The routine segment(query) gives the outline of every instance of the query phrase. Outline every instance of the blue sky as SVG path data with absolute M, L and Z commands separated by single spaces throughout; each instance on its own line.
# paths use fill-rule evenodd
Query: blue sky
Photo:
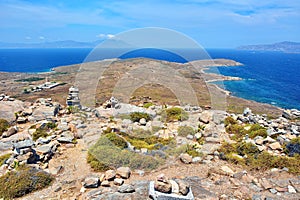
M 94 41 L 100 38 L 108 38 L 121 32 L 136 28 L 149 27 L 160 27 L 172 29 L 183 33 L 194 39 L 200 44 L 205 47 L 210 47 L 230 48 L 246 44 L 252 44 L 271 43 L 283 41 L 293 41 L 300 42 L 300 0 L 294 0 L 175 0 L 149 0 L 141 1 L 125 0 L 119 1 L 107 0 L 0 0 L 0 42 L 26 42 L 30 43 L 39 42 L 65 40 L 88 41 Z

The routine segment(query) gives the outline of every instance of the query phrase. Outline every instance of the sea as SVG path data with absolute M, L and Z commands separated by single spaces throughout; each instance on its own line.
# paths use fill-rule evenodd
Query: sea
M 242 66 L 222 67 L 212 67 L 206 72 L 215 73 L 220 73 L 224 75 L 233 76 L 242 78 L 242 80 L 236 81 L 224 81 L 223 84 L 226 90 L 230 91 L 232 95 L 259 102 L 271 104 L 280 107 L 290 109 L 295 108 L 300 110 L 300 54 L 286 53 L 282 52 L 260 51 L 250 51 L 230 49 L 206 49 L 207 55 L 212 58 L 223 58 L 235 60 L 243 64 Z M 46 72 L 50 71 L 53 67 L 69 65 L 85 62 L 92 49 L 84 48 L 58 48 L 56 49 L 0 49 L 0 71 L 7 72 L 22 72 L 31 73 Z M 183 63 L 188 61 L 181 56 L 168 51 L 157 49 L 142 49 L 129 52 L 120 56 L 121 59 L 143 57 Z M 116 54 L 112 52 L 117 50 L 106 50 L 101 53 L 101 57 L 96 59 L 112 58 Z M 187 50 L 189 55 L 189 61 L 199 59 L 199 51 Z

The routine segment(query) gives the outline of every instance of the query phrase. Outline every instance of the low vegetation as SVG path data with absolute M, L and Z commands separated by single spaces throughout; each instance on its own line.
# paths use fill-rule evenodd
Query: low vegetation
M 258 124 L 251 124 L 253 125 L 248 124 L 242 125 L 244 124 L 238 124 L 236 120 L 235 120 L 231 117 L 227 117 L 224 122 L 226 128 L 226 132 L 233 135 L 231 139 L 233 139 L 236 141 L 241 141 L 248 133 L 249 138 L 254 139 L 256 136 L 267 137 L 267 132 L 266 128 L 263 127 Z
M 162 159 L 146 155 L 140 154 L 118 147 L 111 142 L 106 136 L 102 136 L 96 143 L 93 147 L 89 149 L 87 161 L 95 171 L 104 171 L 108 169 L 114 169 L 123 166 L 127 166 L 134 170 L 136 169 L 151 170 L 156 169 L 160 165 L 164 163 Z
M 46 78 L 35 77 L 31 77 L 29 78 L 15 80 L 15 82 L 33 82 L 43 80 Z
M 186 144 L 176 147 L 172 148 L 169 148 L 166 152 L 166 153 L 172 156 L 178 157 L 180 154 L 185 153 L 186 153 L 193 157 L 201 157 L 202 155 L 202 154 L 194 149 L 193 146 Z
M 161 148 L 161 146 L 165 146 L 168 145 L 173 142 L 173 140 L 172 138 L 166 139 L 151 135 L 148 134 L 143 136 L 138 136 L 125 133 L 120 133 L 122 136 L 136 148 L 138 149 L 145 148 L 149 150 L 153 150 Z
M 49 135 L 48 132 L 52 129 L 56 128 L 58 126 L 54 123 L 50 122 L 48 123 L 47 123 L 36 129 L 36 131 L 32 134 L 32 138 L 35 142 L 38 138 L 42 137 L 44 138 L 48 136 Z
M 2 136 L 3 132 L 7 131 L 7 130 L 9 127 L 9 122 L 8 121 L 4 119 L 0 119 L 0 136 Z
M 0 166 L 2 166 L 5 162 L 6 160 L 10 158 L 11 154 L 3 154 L 5 155 L 1 155 L 0 158 Z
M 143 118 L 147 121 L 149 121 L 151 118 L 149 114 L 140 112 L 132 112 L 134 113 L 130 113 L 130 117 L 131 121 L 135 122 L 139 122 L 141 118 L 142 119 Z
M 39 170 L 28 166 L 19 166 L 16 171 L 9 172 L 4 175 L 0 177 L 0 198 L 7 199 L 11 199 L 21 197 L 31 192 L 42 189 L 50 185 L 54 179 L 52 176 L 44 171 Z
M 128 146 L 126 141 L 115 133 L 109 133 L 105 135 L 106 138 L 110 140 L 113 144 L 122 149 L 127 148 Z
M 252 169 L 261 170 L 265 170 L 273 168 L 284 168 L 284 167 L 288 168 L 290 173 L 296 174 L 300 174 L 300 155 L 295 153 L 294 157 L 281 156 L 277 156 L 269 154 L 269 153 L 264 151 L 260 152 L 256 146 L 251 143 L 240 142 L 232 144 L 227 143 L 223 143 L 223 144 L 219 150 L 222 158 L 232 163 L 241 165 L 251 170 Z
M 178 130 L 178 136 L 180 136 L 185 137 L 189 135 L 193 135 L 195 134 L 195 130 L 190 126 L 179 126 L 177 132 Z
M 153 103 L 149 102 L 147 104 L 146 102 L 143 106 L 144 108 L 148 108 L 154 105 Z
M 177 121 L 183 121 L 188 119 L 188 113 L 181 108 L 177 107 L 171 107 L 173 108 L 168 108 L 162 111 L 161 116 L 162 114 L 162 119 L 168 122 Z

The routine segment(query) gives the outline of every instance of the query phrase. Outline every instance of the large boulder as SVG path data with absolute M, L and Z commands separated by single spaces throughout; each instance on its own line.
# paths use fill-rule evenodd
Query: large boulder
M 14 101 L 0 101 L 0 109 L 1 107 L 0 114 L 0 118 L 4 119 L 10 122 L 14 121 L 16 119 L 15 114 L 16 113 L 21 112 L 24 108 L 24 103 L 22 101 L 16 100 Z
M 42 105 L 38 107 L 33 111 L 32 116 L 36 121 L 39 121 L 44 120 L 48 118 L 50 118 L 54 116 L 56 116 L 56 114 L 57 114 L 60 107 L 60 105 L 52 106 L 51 107 L 49 106 Z
M 130 177 L 131 172 L 129 167 L 119 167 L 116 172 L 116 174 L 122 178 L 127 179 Z
M 90 176 L 86 177 L 82 183 L 83 187 L 86 188 L 95 188 L 99 187 L 100 183 L 99 178 L 95 176 Z

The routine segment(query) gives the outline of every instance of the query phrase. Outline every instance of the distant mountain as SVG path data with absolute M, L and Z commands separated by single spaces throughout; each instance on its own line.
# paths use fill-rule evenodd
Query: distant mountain
M 292 42 L 287 41 L 283 42 L 271 44 L 259 45 L 247 45 L 238 47 L 237 49 L 243 50 L 247 50 L 264 51 L 279 51 L 291 53 L 300 53 L 300 43 L 296 42 Z
M 80 42 L 71 40 L 57 41 L 53 42 L 33 43 L 10 43 L 0 42 L 0 49 L 7 48 L 93 48 L 100 44 L 101 42 L 101 48 L 128 48 L 132 47 L 131 45 L 121 40 L 113 39 L 102 39 L 104 40 L 99 40 L 92 42 Z
M 0 42 L 0 48 L 93 48 L 102 42 L 104 40 L 99 40 L 92 42 L 81 42 L 70 40 L 65 40 L 63 41 L 48 42 L 38 43 L 8 43 Z

